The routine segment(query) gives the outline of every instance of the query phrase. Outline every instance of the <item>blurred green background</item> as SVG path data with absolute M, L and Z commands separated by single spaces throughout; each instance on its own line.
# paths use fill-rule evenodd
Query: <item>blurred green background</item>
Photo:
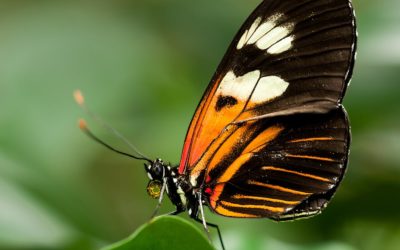
M 213 0 L 191 1 L 184 0 L 108 1 L 39 1 L 0 1 L 0 249 L 95 249 L 124 238 L 148 220 L 157 202 L 146 195 L 147 178 L 141 162 L 122 157 L 89 140 L 77 127 L 77 119 L 84 115 L 72 98 L 72 91 L 78 88 L 84 92 L 89 106 L 149 156 L 162 158 L 178 164 L 186 130 L 198 101 L 238 27 L 261 0 Z M 335 197 L 324 213 L 311 219 L 288 223 L 276 223 L 266 219 L 254 220 L 224 218 L 207 212 L 208 220 L 220 225 L 228 249 L 330 249 L 400 249 L 400 89 L 399 85 L 400 71 L 400 0 L 365 1 L 355 1 L 359 30 L 359 47 L 355 73 L 344 102 L 351 119 L 353 138 L 350 161 L 347 174 Z M 89 120 L 89 124 L 96 134 L 111 144 L 128 151 L 123 143 Z M 166 200 L 161 212 L 168 212 L 173 209 Z

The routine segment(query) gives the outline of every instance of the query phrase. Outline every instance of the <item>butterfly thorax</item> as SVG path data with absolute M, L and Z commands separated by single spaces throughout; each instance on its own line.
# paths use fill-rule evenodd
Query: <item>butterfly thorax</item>
M 197 196 L 192 185 L 184 175 L 179 174 L 177 167 L 173 167 L 168 164 L 164 163 L 161 159 L 157 159 L 150 164 L 145 164 L 145 169 L 147 173 L 150 180 L 147 189 L 149 195 L 154 198 L 159 198 L 164 191 L 162 186 L 165 186 L 165 191 L 173 204 L 176 208 L 176 211 L 173 213 L 179 213 L 188 210 L 190 216 L 197 217 L 198 209 Z

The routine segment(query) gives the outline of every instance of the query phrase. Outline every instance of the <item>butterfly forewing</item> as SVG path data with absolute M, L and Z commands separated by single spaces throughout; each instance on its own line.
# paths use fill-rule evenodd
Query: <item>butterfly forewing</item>
M 333 194 L 345 171 L 349 145 L 349 127 L 345 111 L 340 105 L 352 72 L 356 42 L 355 20 L 351 3 L 347 0 L 266 0 L 261 3 L 246 21 L 235 37 L 217 70 L 200 103 L 192 120 L 185 142 L 178 173 L 185 175 L 194 187 L 202 187 L 213 210 L 219 214 L 235 217 L 269 217 L 275 219 L 297 218 L 311 215 L 320 211 Z
M 321 0 L 317 1 L 303 0 L 296 1 L 286 0 L 266 0 L 261 3 L 244 24 L 234 39 L 204 95 L 190 126 L 185 142 L 179 169 L 180 173 L 192 170 L 211 144 L 230 123 L 240 121 L 300 113 L 325 113 L 337 107 L 343 96 L 353 65 L 356 35 L 353 11 L 350 3 L 346 0 Z

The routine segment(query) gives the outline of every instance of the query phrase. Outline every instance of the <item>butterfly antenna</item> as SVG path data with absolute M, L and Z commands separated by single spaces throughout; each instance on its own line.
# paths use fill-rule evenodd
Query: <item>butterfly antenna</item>
M 123 155 L 125 155 L 135 159 L 144 160 L 151 162 L 151 160 L 143 154 L 131 143 L 120 133 L 115 129 L 109 125 L 102 119 L 95 114 L 85 105 L 84 96 L 80 90 L 76 90 L 74 93 L 74 98 L 76 102 L 91 118 L 97 122 L 104 128 L 113 134 L 120 139 L 127 145 L 132 149 L 137 156 L 125 153 L 112 147 L 101 140 L 97 137 L 88 129 L 87 124 L 83 119 L 79 120 L 79 125 L 80 129 L 84 132 L 90 137 L 101 144 L 105 146 L 113 151 Z
M 152 162 L 148 159 L 143 157 L 138 157 L 124 152 L 114 148 L 97 137 L 92 133 L 88 127 L 86 122 L 84 119 L 80 119 L 79 122 L 79 128 L 88 136 L 92 139 L 109 149 L 119 154 L 133 158 L 139 160 L 144 160 Z

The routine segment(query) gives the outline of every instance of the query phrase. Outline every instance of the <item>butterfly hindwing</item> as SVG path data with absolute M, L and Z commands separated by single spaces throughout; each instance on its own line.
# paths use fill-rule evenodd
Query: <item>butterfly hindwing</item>
M 185 142 L 179 169 L 180 173 L 198 177 L 207 166 L 201 163 L 222 141 L 221 135 L 231 124 L 254 120 L 299 114 L 312 113 L 323 114 L 337 108 L 342 99 L 351 74 L 354 59 L 356 36 L 354 16 L 351 4 L 348 0 L 321 0 L 317 1 L 303 0 L 294 1 L 288 0 L 264 0 L 246 21 L 235 37 L 206 91 L 192 120 Z
M 235 144 L 236 150 L 228 151 L 216 151 L 213 157 L 219 157 L 217 165 L 212 167 L 207 174 L 206 189 L 209 195 L 210 208 L 221 215 L 236 217 L 268 217 L 278 220 L 290 219 L 312 215 L 320 211 L 328 202 L 341 180 L 346 168 L 350 135 L 347 117 L 344 109 L 340 108 L 325 114 L 300 114 L 278 119 L 262 120 L 246 125 L 249 131 L 242 141 Z

